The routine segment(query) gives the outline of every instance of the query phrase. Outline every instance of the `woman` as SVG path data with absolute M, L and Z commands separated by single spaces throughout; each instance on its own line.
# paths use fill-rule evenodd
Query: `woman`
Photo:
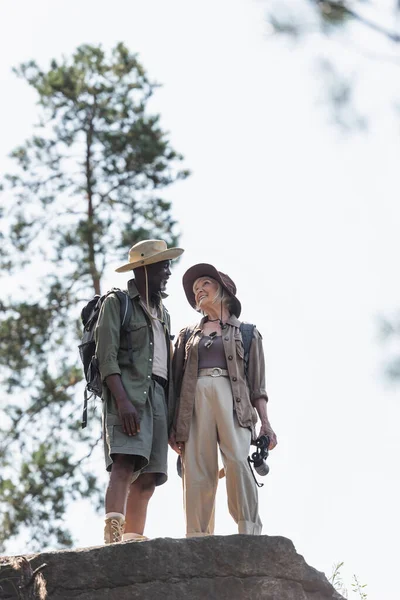
M 236 286 L 230 278 L 210 264 L 196 264 L 183 275 L 183 286 L 188 300 L 192 307 L 204 315 L 196 326 L 181 331 L 176 342 L 173 363 L 173 372 L 177 398 L 174 425 L 170 440 L 171 446 L 181 454 L 187 537 L 209 535 L 214 533 L 215 496 L 218 482 L 218 446 L 224 465 L 229 512 L 237 524 L 239 533 L 259 535 L 263 527 L 258 512 L 258 500 L 257 487 L 247 459 L 252 439 L 256 439 L 255 428 L 258 412 L 261 422 L 259 436 L 268 435 L 270 439 L 269 449 L 274 448 L 277 442 L 276 436 L 270 425 L 267 414 L 267 394 L 265 388 L 265 368 L 261 334 L 254 328 L 246 373 L 244 349 L 240 328 L 241 305 L 236 295 Z

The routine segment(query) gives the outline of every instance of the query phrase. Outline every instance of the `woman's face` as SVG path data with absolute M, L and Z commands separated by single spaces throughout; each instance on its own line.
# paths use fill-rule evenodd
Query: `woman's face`
M 205 311 L 213 302 L 218 293 L 219 285 L 217 281 L 212 278 L 208 277 L 203 277 L 196 280 L 193 287 L 193 290 L 197 307 L 202 310 Z

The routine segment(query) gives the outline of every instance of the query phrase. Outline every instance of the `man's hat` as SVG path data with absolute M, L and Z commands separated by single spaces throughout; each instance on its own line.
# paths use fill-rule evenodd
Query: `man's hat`
M 115 269 L 118 272 L 126 272 L 143 266 L 150 265 L 155 263 L 174 259 L 180 256 L 185 251 L 180 248 L 167 248 L 166 242 L 161 240 L 145 240 L 138 243 L 131 247 L 129 251 L 128 258 L 129 262 Z
M 225 291 L 227 291 L 232 299 L 232 311 L 238 318 L 241 312 L 241 304 L 236 295 L 236 285 L 229 276 L 217 270 L 214 266 L 204 263 L 197 264 L 188 269 L 183 276 L 183 285 L 188 301 L 193 308 L 196 308 L 195 296 L 193 290 L 194 282 L 201 277 L 210 277 L 219 282 Z

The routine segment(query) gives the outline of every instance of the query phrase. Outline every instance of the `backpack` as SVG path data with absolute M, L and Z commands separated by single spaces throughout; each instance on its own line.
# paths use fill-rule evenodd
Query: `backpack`
M 102 383 L 96 355 L 95 329 L 101 307 L 107 297 L 112 293 L 118 297 L 120 302 L 121 331 L 129 333 L 129 325 L 132 312 L 132 304 L 128 293 L 117 288 L 113 288 L 101 296 L 97 294 L 84 306 L 81 312 L 81 318 L 83 329 L 81 343 L 78 347 L 86 382 L 84 393 L 84 400 L 82 422 L 82 428 L 85 428 L 87 424 L 87 407 L 89 398 L 94 396 L 101 398 L 102 394 Z M 128 343 L 130 351 L 130 337 L 128 334 Z

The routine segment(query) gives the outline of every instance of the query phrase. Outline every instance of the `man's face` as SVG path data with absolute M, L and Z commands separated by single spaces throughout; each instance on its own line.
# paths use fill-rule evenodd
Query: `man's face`
M 160 262 L 147 266 L 147 270 L 149 286 L 149 289 L 154 293 L 165 290 L 168 280 L 171 274 L 170 267 L 170 260 L 166 261 Z

